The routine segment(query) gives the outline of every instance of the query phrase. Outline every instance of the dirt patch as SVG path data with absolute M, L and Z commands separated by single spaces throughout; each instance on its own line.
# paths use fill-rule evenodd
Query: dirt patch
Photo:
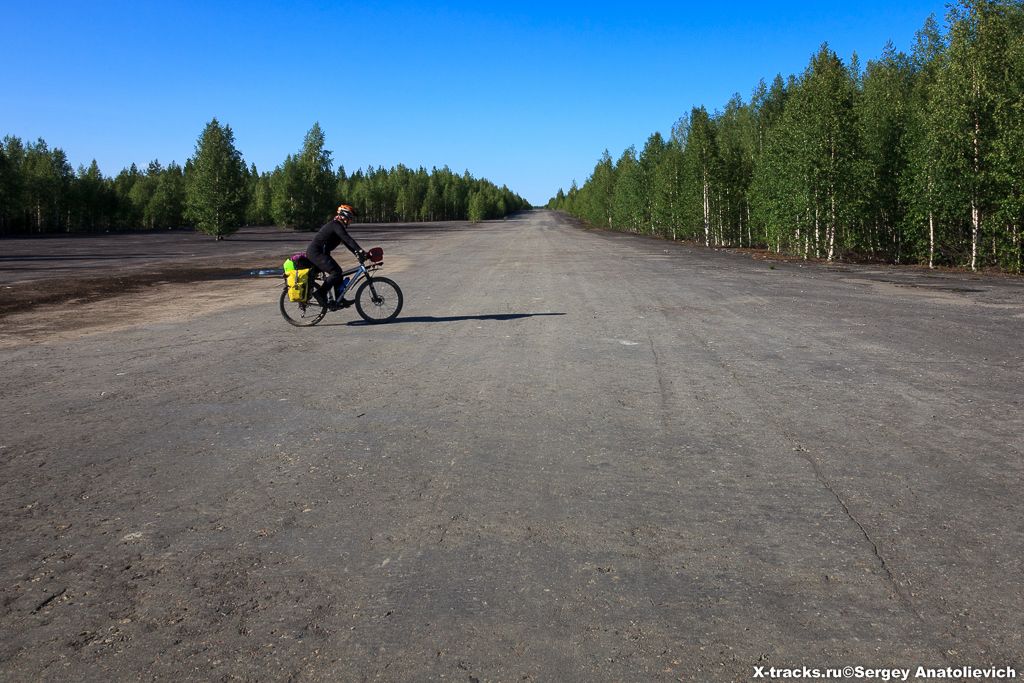
M 43 307 L 49 308 L 90 303 L 109 298 L 136 294 L 151 287 L 168 284 L 235 279 L 245 276 L 254 268 L 266 266 L 262 262 L 255 265 L 209 266 L 185 266 L 178 264 L 136 271 L 122 271 L 122 275 L 81 276 L 43 281 L 19 282 L 0 287 L 0 320 L 7 320 L 12 314 L 28 312 Z
M 38 306 L 6 315 L 0 337 L 0 349 L 40 343 L 66 341 L 87 335 L 112 332 L 140 325 L 185 321 L 222 310 L 260 304 L 275 305 L 281 284 L 275 277 L 258 279 L 202 280 L 189 283 L 175 282 L 152 283 L 114 296 L 103 292 L 94 293 L 93 298 L 75 299 L 67 303 Z
M 304 248 L 312 235 L 264 227 L 243 228 L 229 239 L 218 241 L 186 231 L 100 235 L 78 235 L 4 239 L 0 263 L 0 320 L 6 321 L 11 314 L 52 307 L 96 302 L 109 297 L 140 293 L 150 287 L 166 284 L 224 280 L 246 276 L 252 270 L 279 268 L 288 255 Z M 447 224 L 421 225 L 390 224 L 381 226 L 356 226 L 352 234 L 363 244 L 385 246 L 387 270 L 392 271 L 399 243 L 451 227 Z M 345 268 L 354 265 L 350 255 L 338 253 L 337 259 Z
M 117 277 L 79 277 L 55 281 L 50 289 L 40 290 L 38 282 L 17 283 L 0 287 L 0 320 L 4 321 L 0 335 L 0 349 L 36 343 L 68 340 L 88 334 L 111 332 L 137 325 L 182 321 L 221 310 L 259 304 L 276 305 L 282 283 L 279 277 L 254 277 L 252 273 L 264 267 L 265 262 L 229 268 L 175 265 L 135 272 Z M 410 260 L 402 256 L 387 259 L 382 275 L 399 273 L 408 267 Z

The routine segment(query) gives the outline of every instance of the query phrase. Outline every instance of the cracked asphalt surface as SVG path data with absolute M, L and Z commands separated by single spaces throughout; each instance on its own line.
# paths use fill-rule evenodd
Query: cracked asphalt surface
M 280 319 L 273 280 L 224 280 L 187 285 L 153 274 L 230 262 L 272 268 L 309 237 L 256 231 L 219 243 L 156 235 L 110 238 L 102 254 L 134 249 L 154 288 L 106 301 L 83 299 L 61 334 L 42 332 L 56 307 L 43 303 L 3 317 L 0 376 L 6 408 L 0 420 L 0 680 L 87 680 L 185 677 L 212 680 L 752 680 L 755 666 L 1012 666 L 1024 671 L 1024 528 L 1021 523 L 1024 284 L 1018 279 L 864 266 L 775 262 L 636 236 L 581 230 L 559 215 L 535 210 L 504 221 L 356 231 L 360 243 L 381 243 L 407 298 L 402 316 L 392 325 L 362 326 L 352 311 L 331 314 L 315 329 L 293 329 Z M 35 276 L 11 265 L 0 272 L 9 300 L 21 300 Z M 96 276 L 103 263 L 77 260 L 62 273 L 69 282 Z M 114 306 L 126 315 L 113 330 L 87 325 Z M 31 240 L 4 243 L 6 256 L 32 253 Z M 221 305 L 184 314 L 212 297 Z

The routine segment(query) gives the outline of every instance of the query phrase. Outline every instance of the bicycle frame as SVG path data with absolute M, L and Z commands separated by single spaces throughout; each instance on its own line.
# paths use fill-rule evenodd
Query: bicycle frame
M 341 298 L 356 285 L 364 279 L 372 281 L 371 272 L 380 268 L 381 264 L 375 263 L 368 266 L 362 263 L 354 268 L 342 271 L 343 277 L 349 277 L 348 283 L 338 296 Z M 337 300 L 333 289 L 328 294 L 329 300 Z

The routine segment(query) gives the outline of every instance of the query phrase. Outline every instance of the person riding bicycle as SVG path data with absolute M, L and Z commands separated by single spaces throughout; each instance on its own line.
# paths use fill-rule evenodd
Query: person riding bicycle
M 328 306 L 327 299 L 328 292 L 343 279 L 342 267 L 329 255 L 341 242 L 363 263 L 368 256 L 349 234 L 346 229 L 355 218 L 355 211 L 351 205 L 341 204 L 337 209 L 335 217 L 323 225 L 317 232 L 306 251 L 306 256 L 319 270 L 328 274 L 326 280 L 312 294 L 320 306 Z M 351 301 L 339 301 L 329 307 L 334 310 L 350 305 Z

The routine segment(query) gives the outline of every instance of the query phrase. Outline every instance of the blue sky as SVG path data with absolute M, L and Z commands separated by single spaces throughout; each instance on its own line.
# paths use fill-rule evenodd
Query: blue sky
M 879 55 L 887 39 L 906 52 L 928 14 L 945 15 L 945 3 L 928 1 L 648 3 L 450 3 L 446 4 L 302 2 L 15 2 L 7 7 L 0 56 L 4 74 L 0 95 L 0 134 L 45 140 L 64 149 L 74 166 L 96 159 L 106 175 L 133 163 L 183 161 L 193 153 L 196 137 L 212 116 L 231 125 L 245 159 L 268 171 L 298 149 L 307 130 L 319 120 L 335 162 L 351 170 L 372 165 L 444 166 L 504 184 L 538 205 L 575 179 L 582 184 L 605 147 L 616 157 L 631 144 L 639 149 L 654 130 L 665 132 L 695 104 L 720 109 L 735 91 L 747 99 L 759 79 L 801 72 L 822 42 L 827 42 L 846 60 L 855 50 L 864 62 Z

